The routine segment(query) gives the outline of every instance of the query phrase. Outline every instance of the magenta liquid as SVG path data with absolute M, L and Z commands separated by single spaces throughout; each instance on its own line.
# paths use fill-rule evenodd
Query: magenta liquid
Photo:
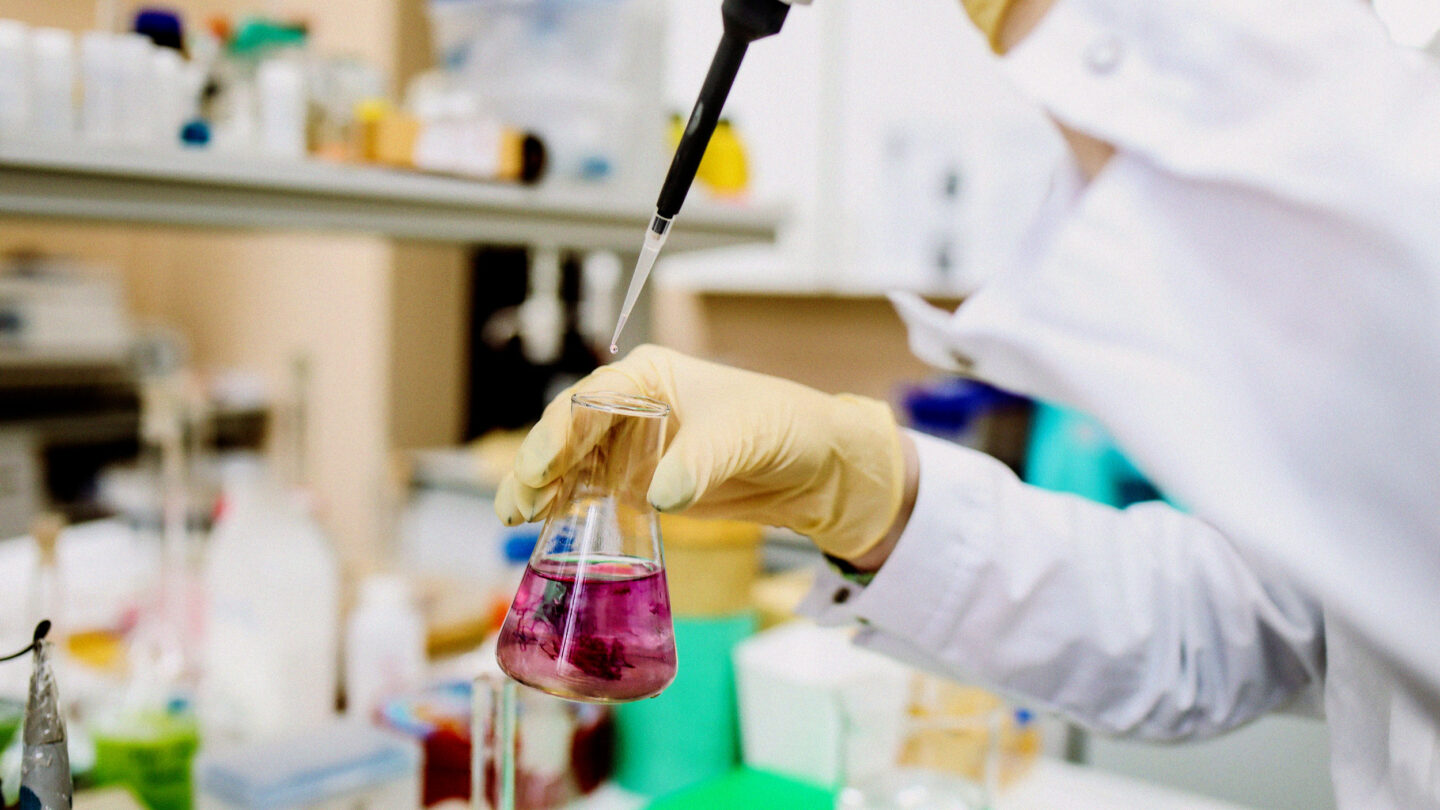
M 676 656 L 668 591 L 663 570 L 657 563 L 622 557 L 587 557 L 582 561 L 564 554 L 529 565 L 524 575 L 498 638 L 497 659 L 503 670 L 517 681 L 565 699 L 595 702 L 627 702 L 659 694 L 675 678 Z

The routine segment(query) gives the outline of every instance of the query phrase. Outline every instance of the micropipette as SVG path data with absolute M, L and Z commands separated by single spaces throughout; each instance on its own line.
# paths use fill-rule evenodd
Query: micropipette
M 632 309 L 669 234 L 671 224 L 682 206 L 715 128 L 729 92 L 750 43 L 780 31 L 791 3 L 808 3 L 810 0 L 725 0 L 722 4 L 723 33 L 697 100 L 679 143 L 660 193 L 655 212 L 646 231 L 640 255 L 624 300 L 610 348 L 612 353 L 618 352 L 618 340 Z

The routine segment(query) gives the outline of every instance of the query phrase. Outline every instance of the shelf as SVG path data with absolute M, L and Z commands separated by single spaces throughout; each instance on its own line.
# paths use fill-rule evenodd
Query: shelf
M 92 221 L 258 229 L 298 229 L 354 232 L 446 242 L 536 244 L 567 248 L 637 251 L 654 202 L 638 199 L 619 200 L 601 190 L 513 186 L 388 169 L 178 150 L 133 150 L 75 142 L 61 145 L 0 140 L 0 214 Z M 696 202 L 680 216 L 666 249 L 670 252 L 773 241 L 782 214 L 778 208 L 730 208 Z

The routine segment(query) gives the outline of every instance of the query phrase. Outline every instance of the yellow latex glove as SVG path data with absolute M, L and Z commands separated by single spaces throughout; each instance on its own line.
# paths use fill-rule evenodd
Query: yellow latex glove
M 964 8 L 974 24 L 987 39 L 992 49 L 998 53 L 1002 50 L 1000 36 L 1004 24 L 1011 7 L 1015 4 L 1016 0 L 963 0 Z
M 727 518 L 787 527 L 810 537 L 823 551 L 850 560 L 875 547 L 887 534 L 901 507 L 905 481 L 905 463 L 898 426 L 887 404 L 852 395 L 828 395 L 794 382 L 695 359 L 657 346 L 641 346 L 620 361 L 597 370 L 554 400 L 520 447 L 513 471 L 501 482 L 495 502 L 496 513 L 508 526 L 543 517 L 557 493 L 559 479 L 588 448 L 568 437 L 570 396 L 578 392 L 611 391 L 649 396 L 671 405 L 664 451 L 647 492 L 655 509 L 704 518 Z

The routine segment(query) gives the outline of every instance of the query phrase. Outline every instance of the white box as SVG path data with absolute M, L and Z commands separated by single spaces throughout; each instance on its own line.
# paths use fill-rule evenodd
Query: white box
M 770 630 L 745 641 L 735 651 L 743 756 L 747 766 L 826 786 L 867 778 L 892 766 L 898 756 L 912 671 L 902 664 L 852 645 L 850 631 L 794 622 Z

